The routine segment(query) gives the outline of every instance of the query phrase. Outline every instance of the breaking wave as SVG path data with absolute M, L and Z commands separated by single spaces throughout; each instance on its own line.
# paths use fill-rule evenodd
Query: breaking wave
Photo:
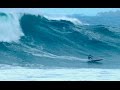
M 116 54 L 115 55 L 120 53 L 120 42 L 119 37 L 120 39 L 120 33 L 112 31 L 108 26 L 104 25 L 88 25 L 84 24 L 79 20 L 75 18 L 65 17 L 50 17 L 42 15 L 23 14 L 20 18 L 19 15 L 15 14 L 1 13 L 0 16 L 0 56 L 1 58 L 0 63 L 5 64 L 18 64 L 22 65 L 31 64 L 40 64 L 46 66 L 69 66 L 74 64 L 74 66 L 78 66 L 82 64 L 78 64 L 78 62 L 85 62 L 88 60 L 86 59 L 88 54 L 92 54 L 96 56 L 103 56 L 108 57 L 114 54 Z

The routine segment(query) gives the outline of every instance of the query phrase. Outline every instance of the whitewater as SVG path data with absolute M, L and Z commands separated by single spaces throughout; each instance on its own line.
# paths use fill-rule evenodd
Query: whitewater
M 120 63 L 119 59 L 120 49 L 120 34 L 118 26 L 114 26 L 102 24 L 97 24 L 99 25 L 88 23 L 82 21 L 78 18 L 66 16 L 60 16 L 58 17 L 54 16 L 50 16 L 38 14 L 18 13 L 9 13 L 1 12 L 0 15 L 0 78 L 1 81 L 9 81 L 7 80 L 14 81 L 18 80 L 29 81 L 66 81 L 84 81 L 95 80 L 99 81 L 104 80 L 120 80 L 120 75 L 119 77 L 120 69 Z M 104 58 L 104 60 L 100 62 L 92 63 L 88 63 L 87 55 L 91 54 L 98 58 Z

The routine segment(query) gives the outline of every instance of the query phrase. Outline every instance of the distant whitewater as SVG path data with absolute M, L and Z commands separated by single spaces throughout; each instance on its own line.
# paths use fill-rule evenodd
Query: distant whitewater
M 120 67 L 119 63 L 120 63 L 119 59 L 120 49 L 120 33 L 119 31 L 115 32 L 113 27 L 112 26 L 104 25 L 96 25 L 86 24 L 82 22 L 78 19 L 77 18 L 65 17 L 67 16 L 56 18 L 58 17 L 50 17 L 42 15 L 24 14 L 18 14 L 20 15 L 13 13 L 14 14 L 6 13 L 0 13 L 0 62 L 1 64 L 14 65 L 26 67 L 41 68 L 55 68 L 53 67 L 60 68 L 64 68 L 62 67 L 71 68 L 77 68 L 81 67 L 88 68 L 92 67 L 93 68 L 118 68 Z M 100 63 L 90 64 L 87 63 L 87 55 L 88 55 L 91 54 L 95 56 L 96 57 L 101 57 L 105 59 L 105 60 Z M 120 27 L 114 27 L 116 28 L 120 28 Z

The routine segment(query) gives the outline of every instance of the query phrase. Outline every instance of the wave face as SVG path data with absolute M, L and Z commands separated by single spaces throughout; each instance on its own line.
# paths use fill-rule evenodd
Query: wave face
M 39 15 L 24 14 L 20 17 L 16 14 L 1 13 L 0 16 L 0 58 L 1 56 L 0 63 L 3 64 L 8 64 L 24 66 L 39 67 L 102 67 L 106 68 L 115 66 L 117 67 L 120 65 L 117 65 L 119 61 L 115 58 L 119 58 L 120 48 L 120 33 L 119 31 L 115 31 L 115 29 L 120 27 L 114 27 L 103 25 L 90 25 L 82 24 L 82 22 L 77 20 L 78 19 L 72 19 L 68 17 L 67 18 L 67 19 L 62 17 L 62 19 L 50 18 Z M 95 64 L 90 66 L 84 62 L 88 61 L 86 59 L 89 54 L 102 57 L 106 59 L 102 65 Z M 74 23 L 75 21 L 79 22 L 78 24 Z M 113 62 L 116 64 L 113 66 Z

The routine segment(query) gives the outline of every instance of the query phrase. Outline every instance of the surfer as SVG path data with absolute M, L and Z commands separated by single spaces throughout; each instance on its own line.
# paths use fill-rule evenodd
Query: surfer
M 91 60 L 93 59 L 93 56 L 92 55 L 88 55 L 88 59 Z
M 91 55 L 88 55 L 88 59 L 89 61 L 87 62 L 94 62 L 104 60 L 102 58 L 98 59 L 100 58 L 95 58 Z

